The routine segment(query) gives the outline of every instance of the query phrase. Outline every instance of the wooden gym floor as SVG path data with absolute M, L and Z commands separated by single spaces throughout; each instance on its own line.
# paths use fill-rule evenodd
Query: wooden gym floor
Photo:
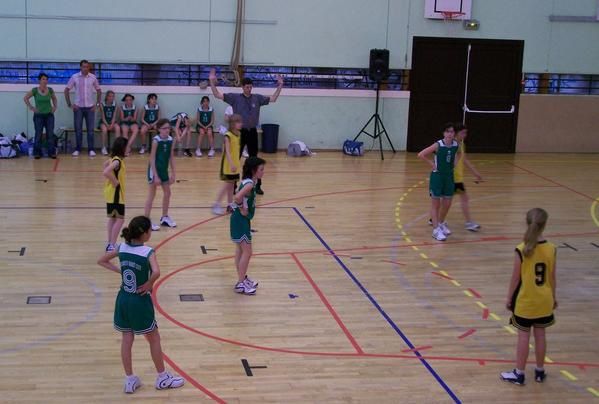
M 261 282 L 256 297 L 234 294 L 233 244 L 228 239 L 228 218 L 212 216 L 210 206 L 221 184 L 217 177 L 219 159 L 176 158 L 179 182 L 173 185 L 171 216 L 179 226 L 154 233 L 149 243 L 156 248 L 162 274 L 153 292 L 167 366 L 186 378 L 185 388 L 158 392 L 152 387 L 155 375 L 146 340 L 138 337 L 134 346 L 134 369 L 146 384 L 131 397 L 122 392 L 123 371 L 120 360 L 120 335 L 112 329 L 112 313 L 120 277 L 94 264 L 104 250 L 106 221 L 102 193 L 101 158 L 60 156 L 59 160 L 0 160 L 1 201 L 0 268 L 0 394 L 2 402 L 58 403 L 71 402 L 301 402 L 423 403 L 432 402 L 599 402 L 599 219 L 598 155 L 544 154 L 504 155 L 469 155 L 487 181 L 476 185 L 469 176 L 466 182 L 474 218 L 483 225 L 479 233 L 466 232 L 457 197 L 448 220 L 454 232 L 446 243 L 434 242 L 428 222 L 429 199 L 427 192 L 428 167 L 411 153 L 387 154 L 383 163 L 375 151 L 362 158 L 345 157 L 338 152 L 322 152 L 311 158 L 288 158 L 281 152 L 269 156 L 264 180 L 266 195 L 260 198 L 255 220 L 254 256 L 248 273 Z M 536 205 L 547 209 L 550 215 L 546 236 L 559 246 L 557 324 L 548 330 L 548 377 L 544 385 L 533 382 L 531 363 L 527 369 L 527 386 L 520 387 L 500 382 L 498 372 L 513 368 L 516 340 L 504 304 L 515 248 L 523 233 L 525 212 Z M 127 219 L 142 213 L 147 190 L 145 180 L 146 157 L 137 155 L 127 159 Z M 32 296 L 51 296 L 50 304 L 26 304 Z M 179 301 L 182 294 L 202 294 L 204 301 Z M 154 205 L 160 206 L 160 190 Z

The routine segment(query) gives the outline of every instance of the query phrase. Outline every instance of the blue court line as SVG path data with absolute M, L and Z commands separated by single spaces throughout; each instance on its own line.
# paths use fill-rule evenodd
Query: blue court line
M 454 401 L 456 403 L 461 403 L 461 401 L 443 380 L 440 376 L 422 356 L 417 350 L 414 350 L 415 347 L 407 337 L 383 309 L 376 300 L 354 275 L 351 271 L 339 258 L 325 241 L 308 221 L 300 212 L 297 208 L 293 207 L 294 211 L 322 244 L 352 280 L 356 284 L 389 324 L 403 340 L 414 353 L 432 375 Z

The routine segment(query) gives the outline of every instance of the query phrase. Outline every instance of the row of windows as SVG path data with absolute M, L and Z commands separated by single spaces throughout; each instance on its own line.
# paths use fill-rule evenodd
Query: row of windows
M 285 75 L 285 87 L 292 88 L 333 89 L 375 89 L 375 83 L 368 78 L 368 69 L 361 68 L 284 67 L 262 66 L 242 66 L 243 76 L 252 78 L 257 87 L 276 87 L 276 74 Z M 209 72 L 212 66 L 198 65 L 128 64 L 101 63 L 94 66 L 94 71 L 103 85 L 136 85 L 193 86 L 208 80 Z M 525 73 L 523 81 L 522 93 L 571 94 L 599 95 L 599 75 Z M 79 71 L 79 63 L 7 62 L 0 62 L 0 83 L 11 83 L 30 84 L 37 83 L 37 78 L 40 72 L 46 73 L 50 78 L 50 83 L 66 84 L 71 75 Z M 390 71 L 390 76 L 383 86 L 390 90 L 408 90 L 408 80 L 409 70 L 396 69 Z M 217 66 L 221 86 L 234 86 L 234 74 L 227 66 Z
M 256 87 L 276 87 L 276 74 L 285 75 L 285 87 L 292 88 L 351 89 L 364 89 L 375 88 L 375 83 L 368 78 L 368 69 L 350 68 L 330 68 L 242 66 L 243 76 L 252 78 Z M 214 66 L 196 65 L 130 64 L 99 63 L 94 65 L 94 73 L 103 85 L 142 85 L 195 86 L 208 79 L 210 69 Z M 51 83 L 66 84 L 71 75 L 79 71 L 79 63 L 6 62 L 0 62 L 0 83 L 14 83 L 31 84 L 36 83 L 40 72 L 47 73 Z M 389 90 L 404 90 L 407 86 L 407 70 L 391 70 L 391 74 L 385 85 Z M 234 74 L 227 66 L 216 66 L 218 76 L 222 78 L 218 85 L 234 86 Z
M 523 88 L 523 93 L 560 94 L 599 95 L 599 75 L 563 74 L 549 74 L 527 73 L 524 75 Z

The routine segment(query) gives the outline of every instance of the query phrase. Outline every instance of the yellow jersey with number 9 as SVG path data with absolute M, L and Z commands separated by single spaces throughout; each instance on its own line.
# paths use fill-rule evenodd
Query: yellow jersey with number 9
M 515 249 L 520 258 L 521 262 L 521 273 L 520 282 L 512 297 L 512 308 L 515 315 L 522 318 L 533 319 L 550 316 L 553 312 L 554 303 L 552 279 L 555 270 L 556 256 L 556 248 L 554 244 L 546 241 L 539 241 L 530 256 L 524 256 L 523 251 L 524 247 L 524 243 L 520 243 Z

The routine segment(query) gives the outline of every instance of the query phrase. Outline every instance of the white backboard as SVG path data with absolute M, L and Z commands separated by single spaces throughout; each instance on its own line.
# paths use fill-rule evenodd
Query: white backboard
M 454 17 L 457 19 L 471 19 L 471 14 L 472 0 L 425 0 L 425 18 L 434 19 L 444 19 L 442 12 L 443 11 L 458 13 L 465 13 L 462 15 Z

